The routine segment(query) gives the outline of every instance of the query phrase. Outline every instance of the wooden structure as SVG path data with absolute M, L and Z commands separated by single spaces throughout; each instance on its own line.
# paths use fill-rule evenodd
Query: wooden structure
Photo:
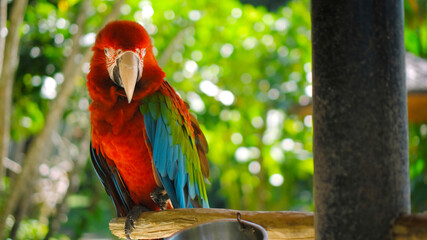
M 136 223 L 136 228 L 134 232 L 131 236 L 134 239 L 153 239 L 169 237 L 175 233 L 195 225 L 204 223 L 215 220 L 230 218 L 236 218 L 237 211 L 241 213 L 243 219 L 256 223 L 262 226 L 267 230 L 270 240 L 280 239 L 287 240 L 310 240 L 314 239 L 314 218 L 313 213 L 293 212 L 279 211 L 281 212 L 259 212 L 241 211 L 221 209 L 177 209 L 158 212 L 150 212 L 144 213 Z M 408 215 L 399 217 L 393 224 L 393 240 L 418 240 L 427 239 L 427 214 L 422 215 Z M 125 218 L 115 218 L 110 223 L 110 229 L 114 235 L 121 238 L 125 238 L 124 230 L 124 224 Z

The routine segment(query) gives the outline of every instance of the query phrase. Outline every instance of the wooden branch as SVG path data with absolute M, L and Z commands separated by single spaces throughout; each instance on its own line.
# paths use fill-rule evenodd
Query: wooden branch
M 130 236 L 134 239 L 153 239 L 169 237 L 177 232 L 198 224 L 209 222 L 215 220 L 229 218 L 235 219 L 238 212 L 242 214 L 242 219 L 261 225 L 266 229 L 270 240 L 279 239 L 294 239 L 303 240 L 314 239 L 314 217 L 313 213 L 305 212 L 300 212 L 280 211 L 276 212 L 260 211 L 242 211 L 223 209 L 175 209 L 163 211 L 143 213 L 135 224 L 136 228 Z M 414 214 L 412 215 L 404 215 L 397 218 L 393 225 L 392 232 L 394 240 L 422 240 L 427 239 L 427 214 Z M 110 229 L 113 234 L 120 238 L 125 238 L 124 229 L 125 218 L 113 218 L 110 223 Z
M 136 223 L 136 228 L 130 236 L 134 239 L 154 239 L 168 237 L 177 232 L 197 224 L 205 223 L 215 220 L 229 218 L 236 219 L 237 213 L 240 212 L 243 220 L 247 220 L 263 226 L 267 231 L 270 239 L 314 239 L 314 222 L 312 213 L 296 212 L 284 212 L 286 211 L 275 212 L 257 211 L 259 212 L 247 211 L 242 211 L 223 209 L 177 209 L 155 212 L 149 212 L 143 213 Z M 121 238 L 125 238 L 124 229 L 125 218 L 114 218 L 110 223 L 110 229 L 113 234 Z
M 14 2 L 10 12 L 9 21 L 9 27 L 7 30 L 7 34 L 6 39 L 0 36 L 0 65 L 1 63 L 0 72 L 0 162 L 1 164 L 3 158 L 8 157 L 8 153 L 10 138 L 10 122 L 12 99 L 12 92 L 14 80 L 19 60 L 19 56 L 20 30 L 24 17 L 25 10 L 27 6 L 28 0 L 18 0 Z M 0 25 L 0 31 L 5 31 L 6 24 L 7 6 L 7 2 L 1 0 Z M 4 167 L 0 164 L 0 179 L 3 179 L 4 173 Z M 4 187 L 0 182 L 0 193 L 4 192 Z M 0 229 L 3 229 L 4 225 L 0 219 Z
M 414 214 L 410 215 L 405 215 L 398 217 L 393 226 L 393 240 L 423 240 L 427 239 L 427 214 Z

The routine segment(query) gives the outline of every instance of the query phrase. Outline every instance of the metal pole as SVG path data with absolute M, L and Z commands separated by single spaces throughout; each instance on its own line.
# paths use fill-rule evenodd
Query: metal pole
M 391 221 L 401 213 L 408 213 L 410 209 L 410 195 L 408 157 L 408 141 L 403 28 L 403 0 L 384 0 L 380 1 L 362 0 L 335 1 L 327 0 L 312 0 L 313 84 L 314 158 L 315 226 L 316 239 L 334 240 L 357 239 L 391 239 Z

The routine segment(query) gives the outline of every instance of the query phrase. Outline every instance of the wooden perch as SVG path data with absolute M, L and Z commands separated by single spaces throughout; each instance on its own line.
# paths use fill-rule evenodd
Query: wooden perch
M 215 220 L 229 218 L 236 219 L 237 213 L 241 212 L 241 219 L 249 221 L 263 226 L 268 232 L 269 239 L 314 239 L 313 218 L 313 213 L 293 212 L 284 212 L 242 211 L 223 209 L 177 209 L 155 212 L 149 212 L 143 213 L 136 223 L 136 228 L 131 235 L 132 239 L 154 239 L 168 237 L 177 232 L 195 225 L 208 222 Z M 113 234 L 121 238 L 125 238 L 124 229 L 125 218 L 114 218 L 110 223 L 110 229 Z
M 260 225 L 264 227 L 268 233 L 269 239 L 283 239 L 314 240 L 314 218 L 313 213 L 281 211 L 276 212 L 260 211 L 242 211 L 223 209 L 175 209 L 163 211 L 143 213 L 135 224 L 136 228 L 130 236 L 134 239 L 153 239 L 169 237 L 177 232 L 195 225 L 204 223 L 220 219 L 230 218 L 235 219 L 239 211 L 243 219 Z M 415 214 L 411 215 L 405 215 L 396 219 L 392 231 L 394 240 L 418 240 L 427 239 L 427 214 Z M 121 238 L 125 238 L 124 229 L 125 218 L 114 218 L 110 223 L 110 229 L 113 234 Z

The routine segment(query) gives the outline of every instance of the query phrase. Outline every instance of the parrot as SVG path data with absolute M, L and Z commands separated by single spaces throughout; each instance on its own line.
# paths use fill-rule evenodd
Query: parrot
M 177 208 L 209 208 L 206 190 L 209 174 L 209 164 L 206 155 L 209 151 L 207 141 L 194 115 L 189 112 L 189 105 L 182 100 L 178 94 L 165 79 L 165 74 L 158 64 L 153 51 L 153 45 L 147 32 L 141 24 L 132 21 L 119 20 L 108 23 L 96 36 L 86 84 L 92 101 L 89 106 L 91 129 L 90 156 L 95 171 L 114 205 L 118 217 L 126 217 L 124 232 L 128 240 L 135 227 L 134 223 L 144 211 L 156 211 Z

